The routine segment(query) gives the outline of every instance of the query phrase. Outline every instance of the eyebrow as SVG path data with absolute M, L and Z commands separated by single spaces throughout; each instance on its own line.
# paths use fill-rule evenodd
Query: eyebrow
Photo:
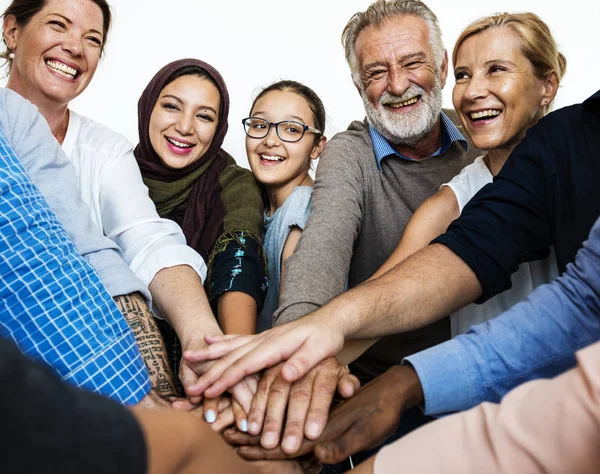
M 422 51 L 417 53 L 413 53 L 400 57 L 397 63 L 405 63 L 415 59 L 420 60 L 425 60 L 426 56 Z M 365 70 L 371 69 L 377 67 L 382 67 L 380 66 L 386 67 L 388 63 L 381 61 L 378 61 L 370 63 L 364 65 L 363 68 Z
M 304 124 L 306 124 L 306 121 L 302 118 L 298 116 L 292 115 L 290 115 L 291 118 Z M 267 112 L 261 111 L 257 111 L 252 114 L 253 116 L 262 115 L 263 115 Z M 287 120 L 283 120 L 285 121 L 289 121 L 289 119 Z
M 174 95 L 170 94 L 166 94 L 162 96 L 161 95 L 160 99 L 170 98 L 176 101 L 181 104 L 183 104 L 183 101 L 178 97 Z M 201 105 L 196 108 L 201 109 L 207 109 L 211 111 L 216 115 L 218 115 L 217 111 L 212 107 L 208 105 Z
M 65 20 L 65 22 L 71 25 L 73 24 L 72 20 L 59 13 L 50 13 L 50 15 L 58 16 L 59 17 Z M 95 29 L 90 29 L 89 32 L 98 34 L 100 36 L 103 38 L 103 34 L 97 30 Z
M 490 64 L 497 63 L 502 63 L 506 64 L 511 65 L 514 67 L 516 67 L 516 65 L 512 62 L 508 60 L 496 59 L 491 59 L 493 60 L 489 60 L 484 63 L 485 66 L 489 66 Z

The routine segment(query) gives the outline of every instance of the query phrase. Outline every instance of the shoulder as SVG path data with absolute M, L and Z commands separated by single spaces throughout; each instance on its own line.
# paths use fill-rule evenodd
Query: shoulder
M 310 210 L 311 197 L 313 188 L 309 186 L 298 186 L 292 191 L 279 211 L 278 210 L 277 220 L 282 228 L 288 229 L 291 227 L 299 227 L 300 229 L 304 229 Z
M 358 155 L 362 149 L 372 149 L 372 143 L 367 124 L 360 121 L 353 121 L 349 126 L 347 130 L 335 134 L 326 144 L 322 155 L 333 155 L 341 151 L 346 152 L 350 152 L 354 155 Z
M 21 129 L 26 127 L 38 117 L 39 113 L 37 107 L 27 100 L 15 92 L 6 88 L 0 88 L 0 127 L 9 140 L 14 133 L 18 133 Z
M 347 130 L 338 133 L 329 140 L 325 146 L 321 155 L 317 169 L 317 175 L 322 177 L 324 172 L 328 170 L 336 174 L 341 173 L 345 176 L 351 176 L 360 173 L 364 173 L 364 169 L 371 165 L 374 173 L 377 169 L 376 160 L 375 160 L 372 141 L 366 122 L 355 121 L 350 124 Z
M 215 159 L 226 159 L 228 163 L 220 174 L 219 179 L 220 182 L 223 187 L 227 187 L 236 184 L 245 184 L 253 188 L 259 189 L 259 187 L 252 173 L 249 169 L 239 166 L 231 156 L 227 154 L 225 157 L 218 157 Z
M 284 206 L 289 210 L 287 211 L 297 215 L 303 215 L 307 213 L 310 206 L 311 199 L 313 188 L 312 186 L 297 186 L 286 200 Z
M 87 117 L 82 116 L 70 110 L 71 117 L 69 127 L 73 126 L 77 127 L 77 135 L 75 138 L 74 147 L 91 151 L 97 154 L 109 153 L 111 155 L 118 155 L 132 151 L 132 145 L 124 136 L 102 124 L 98 123 Z

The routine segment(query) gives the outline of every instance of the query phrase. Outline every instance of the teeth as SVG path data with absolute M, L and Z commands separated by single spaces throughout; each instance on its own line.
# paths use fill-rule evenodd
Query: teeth
M 416 96 L 403 102 L 398 103 L 386 104 L 393 108 L 398 108 L 403 107 L 414 104 L 415 103 L 419 100 L 420 96 Z
M 177 141 L 177 140 L 167 137 L 165 137 L 167 141 L 168 141 L 178 147 L 183 148 L 190 148 L 194 146 L 193 144 L 189 144 Z
M 470 116 L 472 120 L 474 120 L 486 117 L 493 117 L 498 116 L 501 112 L 497 110 L 490 109 L 488 110 L 481 111 L 479 112 L 471 113 Z
M 49 60 L 46 62 L 47 66 L 56 72 L 65 77 L 69 78 L 73 78 L 77 75 L 78 71 L 77 70 L 62 63 L 57 61 Z
M 275 156 L 263 154 L 260 155 L 261 159 L 268 161 L 284 161 L 284 158 L 279 156 Z

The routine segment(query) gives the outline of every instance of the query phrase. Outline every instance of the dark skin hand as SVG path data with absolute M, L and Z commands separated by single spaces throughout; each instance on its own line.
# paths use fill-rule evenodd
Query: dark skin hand
M 314 441 L 305 438 L 300 448 L 293 456 L 288 455 L 279 447 L 267 450 L 260 446 L 260 437 L 242 433 L 234 429 L 226 430 L 224 436 L 227 442 L 238 447 L 238 454 L 249 460 L 274 460 L 287 459 L 314 451 L 317 458 L 325 464 L 339 463 L 352 454 L 378 446 L 393 434 L 397 428 L 403 412 L 407 409 L 423 403 L 423 392 L 417 375 L 412 367 L 406 365 L 393 367 L 363 387 L 351 398 L 343 402 L 330 413 L 328 424 L 320 437 Z

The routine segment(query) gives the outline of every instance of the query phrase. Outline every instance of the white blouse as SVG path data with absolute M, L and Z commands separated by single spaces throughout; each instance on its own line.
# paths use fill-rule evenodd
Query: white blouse
M 124 259 L 134 273 L 145 285 L 149 285 L 158 271 L 164 268 L 185 264 L 193 268 L 204 282 L 207 268 L 203 258 L 194 250 L 186 245 L 186 240 L 180 227 L 171 220 L 160 218 L 144 184 L 130 143 L 121 135 L 70 110 L 68 129 L 62 147 L 77 171 L 80 192 L 91 211 L 93 221 L 103 230 L 104 234 L 116 243 L 122 250 Z
M 472 303 L 451 315 L 451 333 L 452 337 L 466 332 L 473 325 L 482 323 L 497 316 L 524 299 L 538 286 L 549 282 L 558 276 L 558 270 L 553 247 L 549 256 L 544 260 L 521 264 L 518 269 L 511 277 L 512 288 L 497 295 L 480 305 Z M 455 177 L 448 183 L 442 185 L 450 188 L 454 192 L 461 212 L 470 199 L 482 188 L 493 181 L 493 176 L 484 162 L 482 157 L 478 157 L 472 164 L 467 166 Z

